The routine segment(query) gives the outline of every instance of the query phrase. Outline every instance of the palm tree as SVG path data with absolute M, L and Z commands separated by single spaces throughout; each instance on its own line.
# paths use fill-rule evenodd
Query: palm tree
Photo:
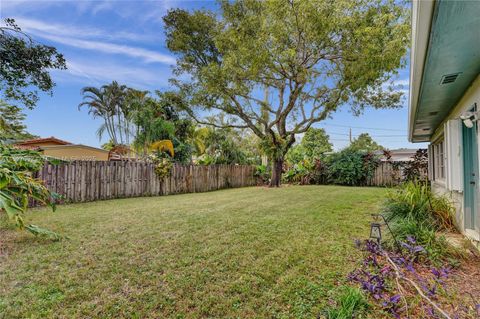
M 196 155 L 199 156 L 203 155 L 205 153 L 207 145 L 206 146 L 206 141 L 211 131 L 211 129 L 207 127 L 203 127 L 196 129 L 192 132 L 190 138 L 189 136 L 189 141 L 193 146 L 195 150 Z
M 94 119 L 98 117 L 103 118 L 104 122 L 97 132 L 100 139 L 106 130 L 111 140 L 114 144 L 118 144 L 118 140 L 116 134 L 113 118 L 115 114 L 115 108 L 110 102 L 108 95 L 105 91 L 104 86 L 100 88 L 92 87 L 86 87 L 82 88 L 81 92 L 83 96 L 83 102 L 79 104 L 78 108 L 81 109 L 82 106 L 88 106 L 88 114 L 92 115 Z
M 125 101 L 127 92 L 127 87 L 124 85 L 119 85 L 115 80 L 111 84 L 103 86 L 99 88 L 93 87 L 85 87 L 81 90 L 83 97 L 83 102 L 79 104 L 79 109 L 83 106 L 88 106 L 88 113 L 95 118 L 100 117 L 105 121 L 96 132 L 100 139 L 101 139 L 106 130 L 112 142 L 116 145 L 123 144 L 121 145 L 128 144 L 131 133 L 125 115 L 127 108 Z
M 127 90 L 127 86 L 123 85 L 119 85 L 115 80 L 111 84 L 103 86 L 106 93 L 108 97 L 110 103 L 115 110 L 115 117 L 117 122 L 114 121 L 114 126 L 118 134 L 120 140 L 120 144 L 124 145 L 128 145 L 129 140 L 128 136 L 129 136 L 128 128 L 126 124 L 125 115 L 125 110 L 127 109 L 126 100 Z
M 128 132 L 127 136 L 131 135 L 135 137 L 139 135 L 140 128 L 135 121 L 138 116 L 139 112 L 144 108 L 149 98 L 148 96 L 149 92 L 129 88 L 127 94 L 126 99 L 126 103 L 123 104 L 121 108 L 124 115 L 126 131 Z

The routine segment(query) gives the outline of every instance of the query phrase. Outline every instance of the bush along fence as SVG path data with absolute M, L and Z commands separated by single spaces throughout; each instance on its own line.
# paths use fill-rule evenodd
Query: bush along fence
M 146 196 L 155 196 L 186 193 L 204 192 L 227 188 L 243 187 L 256 185 L 257 181 L 254 175 L 255 167 L 247 165 L 218 165 L 202 166 L 173 164 L 168 175 L 162 178 L 155 173 L 155 164 L 144 162 L 117 161 L 113 162 L 97 161 L 75 161 L 64 164 L 55 165 L 47 162 L 38 173 L 38 178 L 44 181 L 46 187 L 51 191 L 60 195 L 65 202 L 82 202 L 109 199 Z
M 336 153 L 316 159 L 305 159 L 293 164 L 287 163 L 284 169 L 283 179 L 285 183 L 300 184 L 331 184 L 355 186 L 394 186 L 399 185 L 406 181 L 419 180 L 427 180 L 428 162 L 427 154 L 425 150 L 418 150 L 411 160 L 407 161 L 392 161 L 389 152 L 385 150 L 383 158 L 371 152 L 353 150 L 348 148 Z M 265 179 L 265 174 L 258 169 L 260 178 Z

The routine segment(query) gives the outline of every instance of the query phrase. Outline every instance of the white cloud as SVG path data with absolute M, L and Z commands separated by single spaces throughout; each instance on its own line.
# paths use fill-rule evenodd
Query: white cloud
M 113 43 L 97 41 L 72 38 L 58 36 L 47 34 L 37 34 L 38 36 L 52 41 L 70 46 L 82 49 L 92 50 L 109 54 L 121 54 L 123 55 L 141 59 L 145 62 L 150 63 L 154 62 L 173 65 L 175 62 L 175 58 L 171 56 L 154 51 L 132 46 L 115 44 Z
M 108 30 L 101 30 L 103 29 L 76 25 L 72 25 L 53 23 L 48 23 L 38 20 L 22 17 L 15 17 L 17 24 L 25 31 L 31 33 L 44 33 L 53 35 L 79 38 L 108 40 L 117 41 L 125 40 L 134 41 L 141 41 L 150 42 L 159 40 L 158 36 L 124 31 L 118 31 L 112 32 Z
M 101 52 L 109 54 L 119 54 L 140 59 L 144 62 L 150 63 L 175 64 L 175 58 L 170 55 L 157 52 L 139 47 L 103 41 L 100 39 L 107 38 L 117 40 L 126 40 L 137 39 L 142 36 L 127 32 L 113 33 L 109 34 L 101 29 L 93 28 L 72 27 L 68 25 L 52 24 L 48 24 L 40 21 L 29 19 L 20 19 L 16 20 L 19 24 L 27 33 L 52 41 L 73 47 Z M 91 38 L 98 39 L 93 41 Z M 84 39 L 88 37 L 91 39 Z
M 160 70 L 153 70 L 112 63 L 100 63 L 68 60 L 67 65 L 67 70 L 56 70 L 52 71 L 56 81 L 73 81 L 86 85 L 99 86 L 111 81 L 115 80 L 123 84 L 137 88 L 150 89 L 155 88 L 155 89 L 168 86 L 169 73 L 167 69 L 159 76 Z

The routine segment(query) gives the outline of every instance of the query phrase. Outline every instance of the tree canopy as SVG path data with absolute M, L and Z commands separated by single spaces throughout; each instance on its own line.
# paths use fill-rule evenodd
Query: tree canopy
M 8 102 L 13 101 L 19 102 L 24 106 L 28 108 L 33 108 L 38 100 L 38 90 L 51 94 L 55 84 L 48 72 L 53 69 L 66 69 L 66 63 L 63 55 L 56 50 L 56 48 L 38 43 L 25 33 L 18 27 L 13 19 L 7 18 L 4 26 L 0 26 L 0 88 L 1 98 Z
M 391 82 L 399 67 L 403 65 L 408 43 L 409 28 L 403 7 L 392 1 L 369 0 L 305 1 L 276 1 L 240 0 L 235 2 L 221 1 L 221 12 L 172 10 L 164 17 L 168 48 L 177 55 L 176 75 L 184 73 L 189 75 L 173 81 L 188 100 L 186 111 L 198 122 L 218 127 L 248 128 L 260 138 L 263 149 L 273 162 L 271 186 L 279 186 L 283 159 L 289 148 L 294 144 L 296 135 L 307 132 L 312 125 L 325 119 L 342 106 L 347 105 L 358 115 L 365 107 L 384 108 L 400 107 L 401 93 L 394 91 Z M 215 121 L 205 121 L 205 113 L 217 115 Z
M 358 151 L 365 151 L 369 152 L 373 151 L 382 150 L 384 149 L 384 147 L 380 145 L 372 139 L 372 137 L 367 133 L 362 133 L 356 138 L 355 138 L 349 146 L 350 149 Z
M 20 140 L 25 139 L 34 138 L 35 136 L 27 132 L 26 127 L 24 123 L 25 115 L 19 107 L 9 104 L 2 100 L 0 100 L 0 142 L 6 140 Z

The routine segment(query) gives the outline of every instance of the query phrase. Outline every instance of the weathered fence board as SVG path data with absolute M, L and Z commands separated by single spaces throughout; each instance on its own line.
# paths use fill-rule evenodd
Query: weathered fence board
M 172 194 L 203 192 L 227 188 L 251 186 L 256 185 L 256 179 L 254 175 L 255 167 L 246 165 L 214 165 L 206 166 L 184 165 L 175 164 L 172 168 L 170 175 L 162 180 L 155 173 L 154 164 L 143 162 L 128 162 L 74 161 L 66 164 L 54 165 L 48 163 L 39 171 L 38 176 L 45 184 L 48 189 L 63 196 L 67 202 L 82 202 L 118 198 L 167 195 Z
M 401 184 L 405 179 L 403 173 L 404 168 L 400 165 L 395 166 L 395 165 L 389 162 L 381 162 L 375 171 L 373 175 L 367 182 L 367 186 L 395 186 Z M 427 172 L 426 170 L 421 173 L 419 177 L 423 179 L 427 177 Z

